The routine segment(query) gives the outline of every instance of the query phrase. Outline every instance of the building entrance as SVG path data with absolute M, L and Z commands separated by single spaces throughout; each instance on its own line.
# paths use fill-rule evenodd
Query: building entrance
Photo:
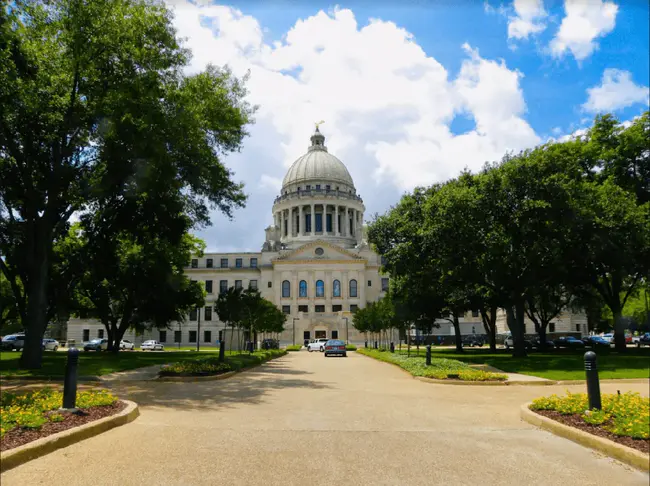
M 323 338 L 327 338 L 327 331 L 325 330 L 315 330 L 315 339 Z

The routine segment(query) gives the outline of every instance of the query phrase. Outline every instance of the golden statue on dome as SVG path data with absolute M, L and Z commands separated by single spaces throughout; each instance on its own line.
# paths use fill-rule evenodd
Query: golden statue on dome
M 316 122 L 315 124 L 315 128 L 317 132 L 318 130 L 320 125 L 321 125 L 326 122 L 321 120 L 320 122 Z

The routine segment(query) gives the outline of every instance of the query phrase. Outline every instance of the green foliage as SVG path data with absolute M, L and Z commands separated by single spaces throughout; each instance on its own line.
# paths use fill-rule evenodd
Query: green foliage
M 233 370 L 230 364 L 226 362 L 219 362 L 219 357 L 210 357 L 208 358 L 172 363 L 168 365 L 164 365 L 159 373 L 162 376 L 185 376 L 213 375 L 223 373 Z
M 358 347 L 352 344 L 347 344 L 346 346 L 346 350 L 349 351 L 356 351 Z
M 47 387 L 37 391 L 20 394 L 15 394 L 3 391 L 0 403 L 0 437 L 17 427 L 37 429 L 49 421 L 59 422 L 65 419 L 61 414 L 50 412 L 61 407 L 63 398 L 63 393 Z M 98 391 L 78 391 L 76 404 L 77 408 L 85 409 L 97 406 L 106 406 L 111 405 L 117 401 L 116 397 L 106 390 Z
M 457 360 L 432 358 L 431 366 L 427 366 L 424 357 L 409 357 L 403 354 L 360 348 L 357 352 L 373 358 L 399 366 L 415 376 L 420 376 L 442 380 L 451 379 L 449 375 L 458 375 L 458 379 L 465 381 L 498 381 L 507 379 L 506 375 L 482 371 L 473 369 L 467 364 Z
M 602 410 L 588 410 L 588 395 L 583 393 L 573 394 L 567 391 L 567 396 L 563 397 L 553 395 L 536 399 L 531 404 L 531 410 L 549 410 L 556 411 L 564 415 L 580 415 L 586 423 L 600 426 L 617 435 L 631 437 L 637 439 L 650 439 L 650 399 L 639 394 L 630 392 L 622 394 L 602 394 Z
M 286 351 L 301 351 L 302 347 L 301 345 L 290 345 L 286 347 Z

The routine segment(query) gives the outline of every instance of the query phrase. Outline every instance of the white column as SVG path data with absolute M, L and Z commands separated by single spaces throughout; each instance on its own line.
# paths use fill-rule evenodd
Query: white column
M 347 236 L 352 236 L 352 229 L 350 217 L 350 209 L 346 207 L 346 220 Z
M 288 208 L 288 216 L 287 220 L 288 224 L 288 237 L 293 237 L 293 207 Z
M 298 229 L 297 227 L 298 232 L 298 236 L 302 236 L 304 233 L 304 226 L 303 211 L 303 207 L 302 203 L 299 207 L 299 216 Z
M 281 239 L 285 237 L 285 228 L 286 224 L 284 215 L 284 211 L 283 209 L 280 213 L 280 217 L 281 225 L 280 227 L 281 231 Z
M 334 234 L 337 236 L 341 235 L 339 234 L 338 215 L 338 204 L 335 205 L 334 224 Z
M 311 236 L 314 236 L 315 234 L 315 206 L 312 202 L 311 207 Z

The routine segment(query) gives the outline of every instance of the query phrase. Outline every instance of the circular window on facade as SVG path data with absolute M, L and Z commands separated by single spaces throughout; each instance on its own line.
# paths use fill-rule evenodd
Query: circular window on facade
M 315 254 L 318 256 L 320 256 L 324 254 L 324 252 L 323 248 L 319 248 L 321 247 L 315 249 Z

